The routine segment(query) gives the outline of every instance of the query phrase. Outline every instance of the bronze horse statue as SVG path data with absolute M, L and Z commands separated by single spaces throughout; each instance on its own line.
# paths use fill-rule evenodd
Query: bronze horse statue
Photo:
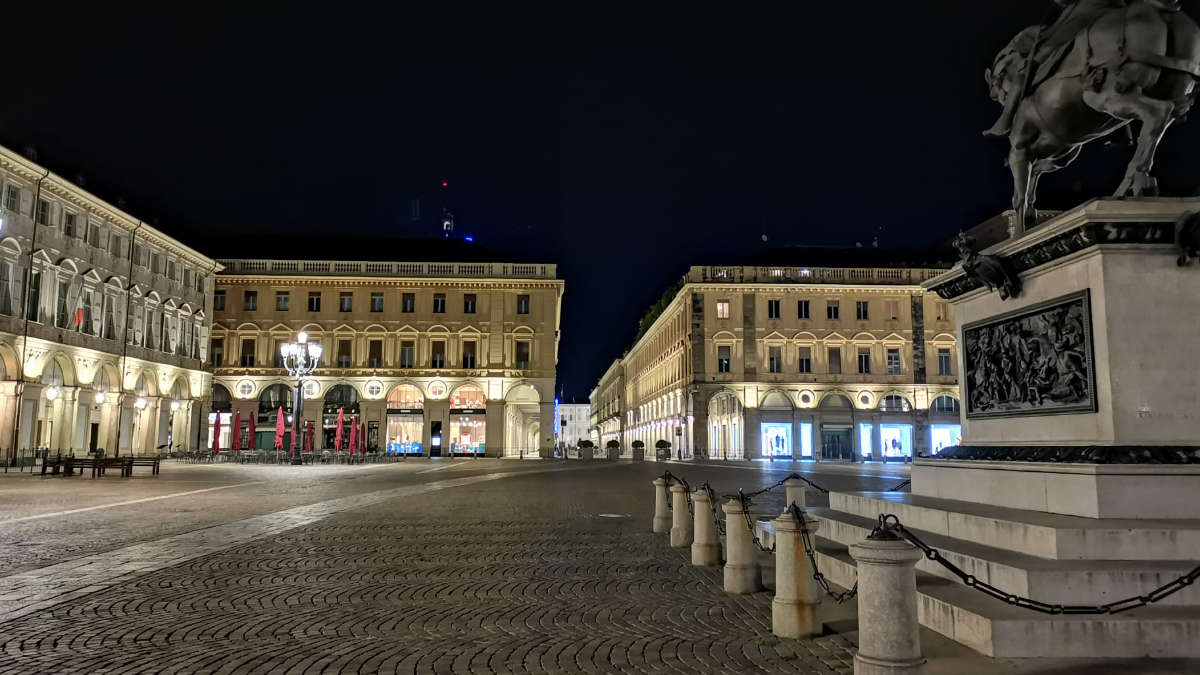
M 1099 11 L 1052 60 L 1037 65 L 1029 55 L 1036 49 L 1040 27 L 1027 28 L 1009 43 L 985 74 L 992 98 L 1004 102 L 1012 96 L 1020 96 L 1008 135 L 1011 149 L 1007 159 L 1014 181 L 1013 208 L 1017 215 L 1016 234 L 1034 223 L 1037 185 L 1040 175 L 1066 167 L 1077 158 L 1084 144 L 1140 121 L 1136 150 L 1114 197 L 1136 197 L 1157 195 L 1157 182 L 1150 174 L 1159 141 L 1173 121 L 1183 118 L 1192 106 L 1196 81 L 1200 76 L 1200 27 L 1178 8 L 1178 0 L 1137 0 Z

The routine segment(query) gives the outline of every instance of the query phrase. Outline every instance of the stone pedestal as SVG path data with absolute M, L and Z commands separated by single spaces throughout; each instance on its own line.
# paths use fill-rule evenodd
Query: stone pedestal
M 716 536 L 715 525 L 712 515 L 712 506 L 707 492 L 702 490 L 694 493 L 692 497 L 694 508 L 694 540 L 691 547 L 691 560 L 693 565 L 700 566 L 709 566 L 716 565 L 719 561 L 719 547 Z
M 794 503 L 802 510 L 806 507 L 805 495 L 806 483 L 796 478 L 790 478 L 784 482 L 786 497 L 785 506 Z
M 726 553 L 727 559 L 723 572 L 724 590 L 731 593 L 744 594 L 751 593 L 761 590 L 761 576 L 754 549 L 753 535 L 747 523 L 746 514 L 740 502 L 731 498 L 722 508 L 726 516 Z M 749 515 L 752 522 L 754 513 Z
M 907 542 L 896 539 L 868 539 L 849 547 L 849 553 L 857 563 L 858 591 L 859 649 L 854 658 L 854 675 L 901 675 L 915 672 L 924 661 L 920 650 L 915 565 L 923 556 L 921 552 Z
M 677 483 L 670 485 L 672 519 L 672 525 L 670 531 L 670 546 L 677 548 L 689 547 L 692 542 L 693 529 L 692 516 L 688 509 L 688 497 L 687 490 L 683 485 Z
M 912 474 L 912 494 L 1094 518 L 1200 518 L 1200 500 L 1185 497 L 1200 490 L 1200 363 L 1192 358 L 1200 331 L 1200 269 L 1176 264 L 1175 222 L 1187 214 L 1200 212 L 1200 199 L 1096 200 L 1062 214 L 1016 238 L 1006 240 L 983 251 L 1010 266 L 1023 286 L 1018 296 L 1004 300 L 958 267 L 923 284 L 953 302 L 958 326 L 958 349 L 963 415 L 963 444 L 936 458 L 916 461 Z
M 772 631 L 774 635 L 787 638 L 800 638 L 820 634 L 821 630 L 815 619 L 815 604 L 811 587 L 815 584 L 811 567 L 804 549 L 800 527 L 790 511 L 786 511 L 772 523 L 775 531 L 776 558 L 775 596 L 772 601 Z M 819 525 L 818 521 L 806 518 L 805 525 L 811 535 L 815 535 Z
M 668 498 L 666 479 L 658 478 L 652 481 L 655 493 L 655 505 L 652 523 L 652 532 L 657 533 L 668 533 L 671 527 L 671 517 L 667 502 Z

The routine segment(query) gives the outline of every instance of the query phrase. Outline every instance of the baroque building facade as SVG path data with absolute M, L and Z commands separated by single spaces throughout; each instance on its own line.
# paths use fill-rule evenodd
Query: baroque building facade
M 734 459 L 782 458 L 900 460 L 956 443 L 960 433 L 955 329 L 950 305 L 918 285 L 941 272 L 940 268 L 878 267 L 690 267 L 678 292 L 632 347 L 606 371 L 591 394 L 593 432 L 601 444 L 617 439 L 625 456 L 639 439 L 650 450 L 660 439 L 671 443 L 674 455 Z
M 305 378 L 302 418 L 313 425 L 315 450 L 335 447 L 339 410 L 343 417 L 343 439 L 349 439 L 349 425 L 358 419 L 367 450 L 418 456 L 473 455 L 520 457 L 550 456 L 554 449 L 554 397 L 563 282 L 557 278 L 554 264 L 450 263 L 222 259 L 223 270 L 216 282 L 212 344 L 214 415 L 221 415 L 221 448 L 232 447 L 231 422 L 240 418 L 239 448 L 250 447 L 247 424 L 253 418 L 257 427 L 254 448 L 271 449 L 279 410 L 290 417 L 284 426 L 305 428 L 292 420 L 295 381 L 286 373 L 279 346 L 296 340 L 301 331 L 325 350 L 315 374 Z
M 79 454 L 103 448 L 108 454 L 146 454 L 194 448 L 202 439 L 202 412 L 212 378 L 202 367 L 208 351 L 213 276 L 220 268 L 216 262 L 21 155 L 0 146 L 0 446 L 11 452 L 33 448 Z

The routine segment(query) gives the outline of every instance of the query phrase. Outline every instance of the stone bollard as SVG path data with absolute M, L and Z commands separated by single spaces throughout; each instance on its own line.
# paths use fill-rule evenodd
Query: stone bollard
M 716 565 L 719 560 L 719 547 L 716 536 L 715 524 L 712 517 L 711 502 L 707 491 L 701 490 L 694 493 L 692 498 L 695 512 L 694 523 L 694 539 L 691 549 L 691 561 L 694 566 L 709 566 Z
M 806 484 L 801 480 L 794 478 L 790 478 L 783 483 L 786 493 L 786 499 L 785 506 L 794 503 L 802 510 L 806 508 L 805 495 Z
M 655 508 L 652 525 L 652 531 L 655 533 L 665 533 L 669 531 L 671 527 L 671 517 L 669 513 L 668 504 L 667 484 L 665 478 L 657 478 L 652 483 L 655 489 Z
M 858 586 L 859 648 L 854 658 L 854 675 L 901 675 L 917 673 L 924 660 L 921 656 L 915 575 L 915 565 L 922 557 L 922 552 L 886 530 L 849 547 L 849 553 L 857 563 Z
M 731 593 L 744 594 L 756 592 L 761 589 L 760 571 L 755 555 L 752 533 L 746 521 L 745 511 L 738 500 L 732 499 L 722 506 L 726 516 L 726 562 L 724 568 L 724 590 Z M 753 512 L 749 515 L 753 521 Z
M 692 542 L 692 516 L 688 509 L 687 498 L 687 489 L 678 482 L 670 486 L 672 505 L 672 525 L 670 531 L 670 546 L 680 548 L 689 546 Z
M 822 633 L 815 620 L 815 606 L 813 589 L 816 585 L 812 577 L 812 570 L 806 555 L 799 526 L 790 510 L 785 510 L 783 514 L 772 523 L 775 529 L 776 563 L 775 595 L 772 604 L 772 631 L 775 636 L 789 638 L 801 638 Z M 805 517 L 805 523 L 810 534 L 815 534 L 819 525 L 818 521 Z

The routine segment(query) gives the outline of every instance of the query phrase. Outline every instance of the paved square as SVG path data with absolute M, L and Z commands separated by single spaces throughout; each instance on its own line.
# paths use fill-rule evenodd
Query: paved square
M 595 463 L 463 461 L 327 473 L 314 493 L 333 498 L 242 517 L 223 502 L 238 503 L 241 493 L 295 480 L 311 486 L 316 474 L 260 469 L 168 466 L 165 475 L 216 476 L 239 487 L 0 525 L 0 533 L 37 526 L 46 537 L 71 517 L 154 519 L 163 503 L 212 504 L 216 517 L 206 526 L 0 577 L 0 669 L 4 672 L 227 672 L 231 673 L 342 672 L 850 672 L 851 650 L 845 639 L 833 636 L 807 641 L 778 640 L 770 635 L 770 595 L 734 596 L 721 592 L 719 569 L 693 569 L 683 552 L 668 549 L 665 538 L 649 534 L 650 480 L 662 466 Z M 677 467 L 692 479 L 711 474 L 728 490 L 771 482 L 787 472 Z M 115 482 L 25 479 L 39 482 L 39 492 L 68 489 L 70 481 L 93 490 L 118 489 Z M 895 480 L 834 474 L 821 479 L 877 487 Z M 70 510 L 81 508 L 49 493 L 45 499 Z

